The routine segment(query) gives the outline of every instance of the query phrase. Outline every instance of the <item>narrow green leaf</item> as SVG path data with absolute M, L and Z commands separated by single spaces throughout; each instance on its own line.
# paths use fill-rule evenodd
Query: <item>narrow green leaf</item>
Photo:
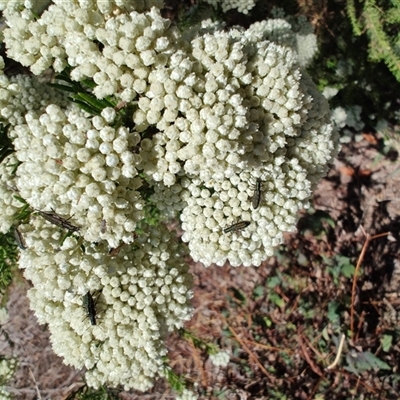
M 366 361 L 370 364 L 371 368 L 376 369 L 392 370 L 391 369 L 391 368 L 388 364 L 381 360 L 373 354 L 372 353 L 367 351 L 367 352 L 362 353 Z
M 87 104 L 100 111 L 104 108 L 103 104 L 92 95 L 87 94 L 85 93 L 79 92 L 73 96 L 75 100 L 81 101 Z
M 47 85 L 54 88 L 58 89 L 62 91 L 68 92 L 75 93 L 74 87 L 57 83 L 48 83 Z
M 99 111 L 95 110 L 90 106 L 89 106 L 84 102 L 77 100 L 76 100 L 72 98 L 71 100 L 75 103 L 76 103 L 78 107 L 90 114 L 93 115 L 100 115 L 101 110 Z

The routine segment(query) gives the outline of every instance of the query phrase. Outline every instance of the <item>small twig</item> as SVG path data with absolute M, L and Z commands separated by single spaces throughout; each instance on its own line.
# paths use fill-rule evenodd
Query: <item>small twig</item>
M 321 382 L 323 378 L 321 377 L 319 377 L 318 381 L 314 386 L 313 390 L 312 391 L 308 397 L 307 400 L 311 400 L 315 398 L 314 396 L 319 387 Z
M 320 370 L 315 364 L 308 354 L 306 346 L 302 338 L 302 334 L 299 329 L 298 332 L 298 342 L 303 353 L 304 357 L 306 361 L 309 365 L 313 372 L 320 376 L 324 381 L 327 381 L 323 374 Z
M 308 339 L 304 334 L 304 341 L 305 341 L 307 346 L 313 351 L 315 355 L 319 357 L 320 359 L 324 359 L 325 358 L 314 346 Z M 321 334 L 319 334 L 315 339 L 314 337 L 313 342 L 316 342 L 321 336 Z
M 191 339 L 187 339 L 189 344 L 192 348 L 192 352 L 195 363 L 197 368 L 200 372 L 202 383 L 202 385 L 206 388 L 208 379 L 207 380 L 206 374 L 201 361 L 198 350 Z
M 358 273 L 366 252 L 368 246 L 371 241 L 381 237 L 388 236 L 389 232 L 382 233 L 377 235 L 371 236 L 363 231 L 366 236 L 366 239 L 363 246 L 357 262 L 354 274 L 351 297 L 350 320 L 350 326 L 352 338 L 354 335 L 354 312 L 355 300 L 357 280 Z
M 42 399 L 37 382 L 30 367 L 28 367 L 30 374 L 35 385 L 35 388 L 37 393 L 37 397 L 39 400 L 43 400 Z
M 258 347 L 271 351 L 283 352 L 288 353 L 294 353 L 294 351 L 289 349 L 284 348 L 280 348 L 268 345 L 263 344 L 249 340 L 245 339 L 243 341 L 247 343 L 251 344 L 257 347 Z
M 328 370 L 335 368 L 337 364 L 338 364 L 343 350 L 345 340 L 345 336 L 346 335 L 342 334 L 337 353 L 335 360 L 334 359 L 333 363 L 326 367 L 327 371 Z
M 272 383 L 275 382 L 275 377 L 274 377 L 270 374 L 268 372 L 263 366 L 255 355 L 248 347 L 240 338 L 234 330 L 234 329 L 227 325 L 229 330 L 235 338 L 241 345 L 246 352 L 247 352 L 249 356 L 258 366 L 263 373 L 270 379 Z
M 360 316 L 359 317 L 359 322 L 357 328 L 357 333 L 354 340 L 357 341 L 359 337 L 359 334 L 362 328 L 362 324 L 363 325 L 366 313 L 365 311 L 362 311 Z

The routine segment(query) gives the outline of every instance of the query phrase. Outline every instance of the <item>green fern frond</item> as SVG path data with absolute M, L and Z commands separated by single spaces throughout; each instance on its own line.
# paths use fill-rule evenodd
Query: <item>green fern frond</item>
M 182 376 L 179 375 L 174 372 L 168 365 L 164 366 L 163 371 L 165 377 L 172 389 L 173 389 L 178 393 L 182 393 L 183 391 L 186 387 L 185 381 Z
M 367 33 L 370 39 L 370 51 L 369 55 L 372 61 L 384 61 L 397 80 L 400 81 L 400 59 L 395 52 L 390 42 L 390 40 L 385 33 L 383 29 L 383 24 L 382 20 L 383 14 L 376 5 L 374 0 L 365 0 L 363 16 L 364 17 Z M 399 7 L 398 11 L 400 11 Z
M 361 24 L 360 24 L 356 15 L 356 10 L 354 0 L 347 0 L 346 7 L 347 14 L 350 20 L 353 30 L 353 31 L 356 36 L 360 36 L 362 33 L 362 29 Z
M 395 7 L 395 8 L 390 9 L 386 14 L 385 17 L 387 23 L 394 24 L 400 23 L 400 0 Z
M 369 49 L 369 59 L 376 62 L 383 61 L 398 81 L 400 81 L 400 36 L 397 25 L 400 21 L 400 0 L 391 0 L 391 6 L 385 4 L 386 9 L 380 9 L 376 0 L 367 0 L 361 1 L 356 5 L 355 0 L 347 0 L 346 5 L 347 14 L 349 18 L 354 34 L 358 36 L 366 32 L 370 40 Z M 361 17 L 358 17 L 358 8 L 363 5 Z

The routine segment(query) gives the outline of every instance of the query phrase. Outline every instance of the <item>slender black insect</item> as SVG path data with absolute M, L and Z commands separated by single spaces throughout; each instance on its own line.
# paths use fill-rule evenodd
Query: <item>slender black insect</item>
M 249 226 L 251 222 L 249 221 L 240 221 L 228 227 L 223 230 L 224 233 L 235 232 L 240 231 L 244 229 Z
M 78 227 L 69 222 L 68 219 L 66 219 L 60 216 L 54 212 L 50 212 L 38 211 L 39 214 L 45 219 L 51 223 L 60 227 L 68 230 L 71 232 L 76 232 L 80 230 L 80 227 Z
M 21 233 L 16 226 L 15 226 L 13 231 L 15 239 L 19 248 L 23 250 L 26 250 L 26 246 L 25 241 Z
M 257 209 L 260 204 L 262 193 L 262 180 L 259 176 L 256 181 L 254 191 L 252 198 L 252 205 L 253 209 Z
M 89 319 L 91 323 L 91 325 L 96 325 L 96 304 L 89 290 L 83 297 L 83 306 Z

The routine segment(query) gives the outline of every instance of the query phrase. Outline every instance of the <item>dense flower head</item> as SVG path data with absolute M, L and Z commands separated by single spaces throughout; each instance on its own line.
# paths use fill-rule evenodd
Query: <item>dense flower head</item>
M 28 111 L 43 112 L 46 107 L 51 104 L 56 104 L 60 107 L 65 107 L 68 102 L 66 96 L 54 90 L 53 88 L 44 86 L 42 82 L 29 76 L 21 75 L 14 76 L 9 78 L 2 73 L 0 76 L 0 119 L 13 127 L 25 123 L 25 116 Z M 4 64 L 4 60 L 0 57 L 2 66 L 1 71 L 3 72 Z
M 198 397 L 194 392 L 190 390 L 185 388 L 177 397 L 176 395 L 176 400 L 197 400 L 198 398 Z
M 210 354 L 210 359 L 213 365 L 216 366 L 226 367 L 228 364 L 230 360 L 230 356 L 227 352 L 223 351 L 222 351 L 215 354 Z
M 40 323 L 47 323 L 51 334 L 51 340 L 54 351 L 64 358 L 65 362 L 78 368 L 87 367 L 86 379 L 91 386 L 97 387 L 105 383 L 113 386 L 122 385 L 127 389 L 133 388 L 145 390 L 151 387 L 163 364 L 162 358 L 167 351 L 163 342 L 167 333 L 182 326 L 192 316 L 188 301 L 192 297 L 191 278 L 184 260 L 185 251 L 172 234 L 162 225 L 154 227 L 143 224 L 134 244 L 122 246 L 118 251 L 108 254 L 108 246 L 104 241 L 93 244 L 73 236 L 63 239 L 64 234 L 62 230 L 38 216 L 31 218 L 31 224 L 21 225 L 19 229 L 25 240 L 27 249 L 21 253 L 19 264 L 26 278 L 31 280 L 34 286 L 27 294 Z M 97 320 L 94 326 L 83 308 L 85 295 L 89 292 L 93 296 Z
M 140 161 L 140 155 L 130 152 L 130 148 L 136 146 L 140 140 L 139 135 L 122 126 L 118 128 L 112 127 L 103 116 L 88 118 L 80 109 L 73 105 L 64 110 L 55 105 L 49 105 L 43 113 L 29 112 L 25 116 L 26 124 L 17 125 L 12 133 L 16 157 L 21 163 L 17 170 L 16 184 L 20 196 L 35 210 L 53 212 L 65 218 L 71 218 L 71 223 L 80 229 L 82 236 L 87 240 L 93 242 L 103 239 L 107 240 L 111 247 L 117 247 L 121 240 L 128 243 L 133 241 L 133 233 L 137 223 L 143 216 L 143 202 L 137 189 L 143 184 L 136 168 Z M 107 226 L 104 233 L 101 228 L 102 221 L 106 221 Z M 104 109 L 102 115 L 108 115 L 108 109 Z
M 30 66 L 33 73 L 39 75 L 52 66 L 56 72 L 61 72 L 68 65 L 72 67 L 71 76 L 76 82 L 91 77 L 97 85 L 93 93 L 99 98 L 115 94 L 125 101 L 130 101 L 146 87 L 146 79 L 151 69 L 165 64 L 179 43 L 178 30 L 170 28 L 170 21 L 161 17 L 160 10 L 154 6 L 150 11 L 143 12 L 146 8 L 142 2 L 130 1 L 62 1 L 54 0 L 52 5 L 36 20 L 27 19 L 23 16 L 14 16 L 8 20 L 9 27 L 4 33 L 9 55 L 25 66 Z M 149 5 L 158 6 L 161 2 L 151 1 Z M 12 19 L 17 18 L 18 24 Z M 118 12 L 113 9 L 117 6 Z
M 317 52 L 317 38 L 313 31 L 313 27 L 304 16 L 295 17 L 291 16 L 285 16 L 281 9 L 275 9 L 273 13 L 277 16 L 272 19 L 260 21 L 253 24 L 249 27 L 248 31 L 251 35 L 259 38 L 259 40 L 269 40 L 273 42 L 290 48 L 295 51 L 295 56 L 298 62 L 301 67 L 307 67 L 311 62 Z
M 0 359 L 0 374 L 1 380 L 3 383 L 8 381 L 11 380 L 14 374 L 17 367 L 17 362 L 16 358 L 4 357 L 2 356 Z M 0 394 L 2 394 L 1 391 Z
M 15 372 L 18 366 L 17 359 L 13 357 L 8 357 L 0 356 L 0 398 L 3 400 L 10 399 L 10 400 L 14 398 L 13 394 L 10 393 L 7 389 L 7 383 L 12 379 Z
M 7 156 L 0 165 L 0 207 L 1 211 L 0 226 L 0 233 L 7 233 L 15 220 L 15 216 L 23 205 L 15 196 L 17 193 L 14 171 L 18 162 L 14 154 Z
M 299 209 L 307 208 L 312 189 L 326 171 L 328 162 L 337 151 L 337 135 L 331 124 L 328 105 L 307 74 L 299 68 L 297 53 L 288 45 L 283 46 L 262 39 L 261 26 L 245 31 L 238 30 L 207 32 L 191 40 L 192 54 L 177 53 L 169 60 L 169 68 L 155 70 L 149 75 L 154 89 L 143 93 L 133 118 L 139 131 L 155 123 L 160 132 L 142 141 L 143 172 L 160 188 L 153 198 L 162 209 L 179 211 L 184 233 L 183 240 L 188 242 L 192 258 L 207 265 L 214 263 L 221 265 L 227 260 L 233 265 L 258 265 L 273 253 L 273 248 L 282 241 L 283 232 L 294 230 Z M 244 231 L 223 231 L 241 221 L 249 221 Z M 179 193 L 180 198 L 186 200 L 186 205 L 170 196 L 163 196 L 170 199 L 169 205 L 162 197 L 163 193 Z M 260 205 L 251 207 L 257 184 Z M 154 104 L 159 104 L 156 116 L 150 122 L 149 115 L 155 110 Z
M 114 94 L 127 101 L 137 98 L 132 116 L 136 131 L 112 127 L 112 111 L 105 110 L 102 117 L 89 118 L 72 106 L 60 108 L 55 103 L 44 110 L 30 111 L 24 116 L 26 121 L 12 130 L 18 160 L 22 162 L 17 171 L 17 186 L 23 198 L 35 209 L 55 212 L 80 227 L 84 240 L 95 241 L 103 238 L 114 248 L 120 241 L 130 243 L 137 223 L 143 216 L 143 204 L 139 191 L 142 181 L 138 174 L 142 171 L 147 184 L 153 189 L 152 201 L 165 216 L 180 215 L 184 231 L 183 240 L 187 242 L 193 258 L 208 265 L 214 262 L 221 266 L 227 260 L 233 265 L 258 265 L 273 252 L 273 248 L 282 241 L 283 232 L 294 230 L 298 211 L 306 207 L 313 188 L 326 171 L 328 163 L 337 152 L 337 136 L 331 124 L 328 106 L 305 71 L 300 69 L 296 32 L 308 33 L 305 21 L 289 22 L 283 19 L 253 25 L 247 30 L 239 29 L 223 30 L 219 24 L 203 23 L 196 36 L 192 27 L 183 37 L 164 19 L 156 8 L 140 13 L 131 10 L 112 14 L 95 9 L 100 18 L 91 20 L 83 3 L 74 2 L 69 12 L 61 2 L 55 2 L 40 17 L 45 27 L 60 26 L 64 29 L 60 43 L 72 68 L 71 77 L 78 81 L 88 77 L 95 81 L 94 93 L 98 97 Z M 78 16 L 77 23 L 65 22 Z M 128 150 L 137 147 L 138 153 Z M 55 22 L 65 14 L 62 22 Z
M 215 8 L 218 4 L 221 7 L 223 12 L 226 12 L 232 9 L 236 9 L 240 12 L 246 14 L 255 6 L 256 0 L 204 0 L 208 3 L 214 6 Z
M 8 134 L 16 151 L 0 165 L 0 204 L 5 211 L 0 217 L 0 230 L 5 233 L 15 221 L 20 207 L 26 202 L 31 213 L 19 228 L 27 249 L 21 252 L 19 264 L 33 284 L 28 296 L 40 322 L 48 324 L 54 349 L 68 364 L 87 369 L 87 381 L 92 387 L 104 384 L 146 390 L 162 372 L 165 335 L 190 318 L 189 300 L 192 295 L 183 246 L 165 227 L 153 221 L 178 216 L 192 258 L 205 264 L 260 265 L 283 240 L 283 232 L 294 231 L 299 210 L 307 207 L 313 189 L 326 172 L 328 164 L 338 152 L 338 136 L 332 125 L 328 104 L 303 68 L 316 52 L 306 22 L 281 18 L 253 25 L 247 30 L 237 28 L 225 30 L 222 24 L 207 22 L 181 33 L 162 17 L 157 2 L 110 0 L 54 0 L 38 11 L 32 1 L 0 2 L 8 27 L 4 34 L 8 54 L 39 75 L 49 67 L 69 74 L 72 81 L 92 83 L 91 100 L 102 99 L 119 106 L 105 108 L 94 117 L 31 76 L 10 78 L 0 73 L 0 121 L 10 125 Z M 224 4 L 236 5 L 254 3 L 229 1 Z

